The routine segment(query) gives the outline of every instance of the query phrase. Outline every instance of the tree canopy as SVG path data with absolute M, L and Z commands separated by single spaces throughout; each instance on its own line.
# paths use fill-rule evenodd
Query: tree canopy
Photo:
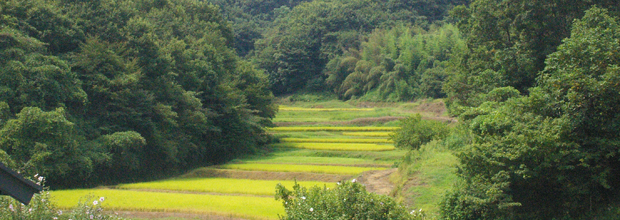
M 234 50 L 234 34 L 229 23 L 221 16 L 219 7 L 197 0 L 138 1 L 122 0 L 87 1 L 9 0 L 0 2 L 0 98 L 1 108 L 0 150 L 7 155 L 2 159 L 23 172 L 36 172 L 49 178 L 48 183 L 54 187 L 80 186 L 161 176 L 197 166 L 222 162 L 239 155 L 256 151 L 267 139 L 261 127 L 269 124 L 276 111 L 266 75 L 249 62 L 239 59 Z

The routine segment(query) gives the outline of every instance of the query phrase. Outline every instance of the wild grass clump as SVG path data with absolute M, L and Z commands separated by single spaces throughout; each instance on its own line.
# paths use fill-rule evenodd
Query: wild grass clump
M 318 165 L 304 165 L 282 164 L 257 164 L 253 163 L 251 164 L 228 164 L 221 166 L 221 168 L 228 169 L 248 170 L 253 171 L 259 171 L 282 172 L 297 172 L 320 173 L 328 174 L 351 175 L 356 175 L 367 171 L 374 170 L 382 170 L 386 168 L 378 167 L 356 167 L 340 166 Z
M 390 151 L 395 149 L 393 145 L 381 144 L 369 144 L 359 143 L 361 144 L 353 143 L 278 143 L 269 145 L 273 147 L 286 148 L 299 148 L 303 149 L 324 150 L 347 151 Z
M 276 199 L 281 200 L 286 212 L 286 216 L 280 216 L 280 220 L 295 220 L 299 219 L 310 220 L 319 220 L 332 219 L 336 220 L 355 219 L 365 219 L 386 220 L 390 219 L 409 220 L 413 220 L 424 219 L 424 213 L 420 210 L 414 210 L 410 211 L 390 197 L 367 192 L 362 184 L 355 183 L 355 179 L 351 182 L 344 182 L 334 188 L 318 187 L 306 188 L 299 185 L 295 185 L 292 192 L 282 185 L 277 186 Z

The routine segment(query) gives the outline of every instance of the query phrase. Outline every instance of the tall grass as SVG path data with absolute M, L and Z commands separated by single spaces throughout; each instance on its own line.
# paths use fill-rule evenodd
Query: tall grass
M 401 187 L 408 184 L 413 186 L 399 194 L 400 199 L 407 201 L 407 203 L 414 204 L 418 207 L 428 211 L 431 216 L 438 216 L 439 204 L 445 193 L 453 186 L 457 179 L 455 172 L 458 160 L 448 148 L 443 141 L 432 141 L 427 144 L 423 145 L 420 149 L 411 151 L 404 159 L 399 168 L 398 173 L 400 179 L 396 181 L 398 186 Z M 413 176 L 416 181 L 412 183 L 407 181 L 411 181 Z
M 277 144 L 272 144 L 271 147 L 290 148 L 296 148 L 318 150 L 325 150 L 346 151 L 390 151 L 396 148 L 392 145 L 379 144 L 349 143 L 279 143 Z
M 241 179 L 219 178 L 192 178 L 190 179 L 176 179 L 160 181 L 126 184 L 117 185 L 117 188 L 122 189 L 147 189 L 162 190 L 181 191 L 204 192 L 234 194 L 270 195 L 274 195 L 274 191 L 275 187 L 278 183 L 288 187 L 292 187 L 296 181 L 272 180 L 257 180 Z M 313 181 L 299 181 L 298 184 L 307 187 L 315 186 L 334 185 L 332 183 Z
M 228 169 L 248 170 L 253 171 L 259 171 L 282 172 L 297 172 L 320 173 L 328 174 L 351 175 L 356 175 L 366 171 L 375 170 L 382 170 L 386 168 L 378 167 L 356 167 L 320 165 L 306 165 L 284 164 L 260 164 L 253 163 L 249 164 L 230 164 L 222 165 L 221 168 Z
M 60 209 L 71 209 L 80 198 L 93 195 L 105 197 L 106 201 L 104 207 L 109 210 L 144 211 L 177 212 L 203 214 L 210 214 L 228 216 L 230 215 L 238 217 L 253 219 L 277 219 L 278 215 L 284 214 L 284 210 L 281 204 L 271 197 L 235 196 L 228 196 L 196 194 L 151 192 L 124 190 L 98 189 L 82 189 L 80 190 L 66 190 L 52 191 L 51 194 L 53 203 Z

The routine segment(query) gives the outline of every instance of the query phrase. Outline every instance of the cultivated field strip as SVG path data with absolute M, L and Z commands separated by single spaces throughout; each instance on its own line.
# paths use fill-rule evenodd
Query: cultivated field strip
M 343 166 L 317 165 L 308 165 L 286 164 L 227 164 L 220 167 L 226 169 L 233 169 L 255 171 L 285 172 L 297 172 L 320 173 L 328 174 L 351 175 L 356 175 L 367 171 L 376 170 L 382 170 L 387 168 L 381 167 L 365 167 Z
M 176 212 L 230 216 L 252 219 L 264 219 L 273 220 L 277 219 L 278 214 L 285 213 L 280 201 L 276 201 L 271 197 L 241 196 L 197 194 L 162 192 L 151 192 L 127 190 L 101 189 L 84 189 L 82 190 L 60 190 L 51 192 L 54 203 L 58 208 L 67 210 L 73 208 L 80 199 L 95 195 L 106 199 L 102 206 L 109 210 L 167 212 Z M 82 201 L 88 203 L 92 203 L 92 201 Z
M 296 107 L 280 106 L 278 111 L 305 111 L 322 112 L 335 111 L 339 112 L 348 111 L 375 111 L 375 109 L 373 108 L 310 108 Z
M 401 128 L 397 127 L 274 127 L 272 128 L 267 128 L 267 131 L 274 132 L 290 132 L 294 131 L 298 132 L 313 131 L 329 131 L 333 132 L 337 131 L 346 132 L 358 131 L 362 132 L 362 131 L 366 132 L 373 131 L 395 131 Z
M 378 161 L 374 159 L 358 158 L 327 157 L 305 156 L 293 156 L 281 155 L 283 156 L 265 157 L 267 158 L 241 160 L 244 163 L 261 163 L 284 164 L 316 164 L 333 165 L 337 164 L 340 165 L 361 166 L 369 164 L 375 166 L 390 166 L 391 164 L 386 162 Z
M 279 143 L 270 145 L 274 147 L 285 148 L 296 148 L 318 150 L 323 150 L 344 151 L 390 151 L 395 149 L 393 145 L 385 144 L 374 144 L 352 143 Z
M 367 137 L 390 137 L 391 134 L 393 134 L 393 132 L 343 132 L 340 134 L 347 136 L 351 136 L 358 137 L 356 136 Z
M 176 179 L 160 181 L 125 184 L 118 185 L 116 189 L 154 190 L 178 191 L 199 192 L 207 193 L 230 194 L 264 195 L 273 196 L 274 192 L 274 186 L 279 183 L 289 188 L 290 188 L 294 185 L 295 181 L 272 180 L 229 179 L 231 178 L 188 178 L 186 179 Z M 311 181 L 298 181 L 297 183 L 304 187 L 319 186 L 328 186 L 335 185 L 334 183 Z
M 347 138 L 349 139 L 341 138 L 287 138 L 283 138 L 279 139 L 283 142 L 288 143 L 364 143 L 379 144 L 383 143 L 385 144 L 389 144 L 393 143 L 393 141 L 388 139 L 382 138 Z

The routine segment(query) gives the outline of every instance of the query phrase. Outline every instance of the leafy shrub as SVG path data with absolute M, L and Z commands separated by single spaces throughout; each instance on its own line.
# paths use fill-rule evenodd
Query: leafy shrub
M 295 219 L 314 220 L 318 220 L 331 219 L 335 220 L 354 219 L 373 219 L 377 220 L 386 219 L 396 219 L 403 220 L 424 219 L 424 215 L 422 211 L 409 211 L 390 197 L 367 192 L 362 184 L 356 183 L 355 179 L 351 182 L 347 182 L 341 183 L 334 189 L 315 187 L 308 189 L 297 184 L 293 188 L 294 191 L 290 191 L 283 186 L 278 184 L 276 188 L 276 200 L 283 200 L 283 204 L 285 208 L 286 216 L 280 216 L 280 220 L 291 220 Z
M 402 128 L 389 136 L 395 142 L 395 147 L 399 148 L 408 149 L 418 149 L 422 145 L 431 141 L 435 139 L 442 139 L 446 137 L 449 133 L 449 129 L 446 125 L 441 122 L 434 121 L 428 120 L 422 120 L 420 114 L 415 115 L 402 120 Z

